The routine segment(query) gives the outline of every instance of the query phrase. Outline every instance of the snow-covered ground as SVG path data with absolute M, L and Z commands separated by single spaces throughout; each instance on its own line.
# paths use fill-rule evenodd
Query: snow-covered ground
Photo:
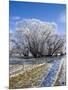
M 35 58 L 30 59 L 26 59 L 12 58 L 10 60 L 10 67 L 9 68 L 10 76 L 14 76 L 18 74 L 23 73 L 24 70 L 28 70 L 31 69 L 40 64 L 46 63 L 50 63 L 51 65 L 51 66 L 47 73 L 48 73 L 46 77 L 44 72 L 41 80 L 40 81 L 40 82 L 39 86 L 44 87 L 49 86 L 53 86 L 57 84 L 54 84 L 58 82 L 59 84 L 59 85 L 63 86 L 61 85 L 65 85 L 66 80 L 65 76 L 66 78 L 66 58 L 64 57 L 51 58 L 53 57 L 50 58 L 39 58 L 35 59 Z M 59 78 L 59 73 L 61 73 L 60 76 Z

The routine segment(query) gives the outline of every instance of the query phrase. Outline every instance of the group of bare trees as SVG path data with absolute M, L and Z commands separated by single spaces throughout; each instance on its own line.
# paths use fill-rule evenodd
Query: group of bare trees
M 63 53 L 63 49 L 65 44 L 65 36 L 59 35 L 58 34 L 57 32 L 56 34 L 56 25 L 53 23 L 42 22 L 42 21 L 34 19 L 27 19 L 29 20 L 24 20 L 20 22 L 17 23 L 17 27 L 15 33 L 10 33 L 10 55 L 15 54 L 19 54 L 20 56 L 24 55 L 22 56 L 29 56 L 30 54 L 34 57 L 40 57 L 48 55 L 50 56 L 57 55 L 59 53 Z

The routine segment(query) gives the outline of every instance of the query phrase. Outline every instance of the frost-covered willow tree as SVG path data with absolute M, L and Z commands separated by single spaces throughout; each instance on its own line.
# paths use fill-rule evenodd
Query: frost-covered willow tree
M 17 30 L 20 31 L 21 30 L 25 37 L 24 39 L 26 43 L 26 39 L 27 41 L 29 50 L 31 54 L 35 57 L 41 56 L 40 57 L 46 54 L 47 50 L 47 47 L 46 43 L 50 36 L 55 33 L 56 27 L 57 26 L 53 23 L 43 22 L 39 20 L 35 19 L 30 19 L 26 20 L 26 19 L 17 23 Z
M 32 55 L 32 56 L 37 57 L 41 57 L 45 55 L 52 55 L 59 50 L 60 50 L 61 46 L 62 48 L 64 44 L 63 39 L 60 38 L 60 36 L 56 35 L 56 31 L 57 27 L 55 23 L 44 22 L 37 19 L 26 19 L 19 21 L 15 24 L 17 25 L 15 35 L 15 40 L 13 40 L 16 44 L 16 48 L 20 54 L 23 54 L 24 56 L 28 56 L 30 52 Z M 61 45 L 62 43 L 62 47 Z
M 16 53 L 15 49 L 16 45 L 12 40 L 14 40 L 14 33 L 10 31 L 9 36 L 10 36 L 9 41 L 9 52 L 10 50 L 9 54 L 11 57 L 13 53 L 14 55 L 14 51 Z
M 47 42 L 48 50 L 48 55 L 52 56 L 53 54 L 57 55 L 57 53 L 63 54 L 62 53 L 64 52 L 62 52 L 64 48 L 65 44 L 64 46 L 65 42 L 65 36 L 64 35 L 60 35 L 56 34 L 51 36 L 50 37 Z
M 19 56 L 25 55 L 23 56 L 28 56 L 29 52 L 27 43 L 26 38 L 24 35 L 25 35 L 23 31 L 21 30 L 16 30 L 15 33 L 12 34 L 12 38 L 10 34 L 10 49 L 11 48 L 10 53 L 12 54 L 19 54 Z M 12 49 L 11 47 L 12 46 Z M 11 52 L 12 52 L 13 53 L 11 53 Z

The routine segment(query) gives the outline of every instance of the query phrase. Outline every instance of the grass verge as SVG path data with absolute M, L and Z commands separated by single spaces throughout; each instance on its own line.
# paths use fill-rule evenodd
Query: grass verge
M 26 88 L 35 87 L 39 85 L 39 82 L 42 78 L 44 72 L 47 71 L 48 71 L 48 70 L 50 66 L 50 64 L 42 64 L 40 65 L 39 65 L 36 67 L 30 70 L 26 71 L 23 73 L 13 77 L 9 78 L 9 88 L 11 89 L 15 89 L 18 88 L 16 89 L 21 88 Z

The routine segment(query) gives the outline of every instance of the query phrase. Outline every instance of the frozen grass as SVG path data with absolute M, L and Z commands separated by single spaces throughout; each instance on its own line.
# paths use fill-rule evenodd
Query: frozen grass
M 54 86 L 65 86 L 66 84 L 66 69 L 64 69 L 64 64 L 63 64 L 59 73 L 58 77 Z M 66 67 L 66 66 L 65 65 L 65 67 Z
M 50 64 L 39 64 L 41 65 L 36 65 L 38 66 L 30 70 L 28 70 L 23 73 L 13 77 L 9 78 L 9 88 L 12 89 L 18 88 L 22 88 L 35 87 L 39 85 L 39 82 L 42 78 L 44 71 L 48 71 L 49 67 L 50 69 Z
M 30 70 L 42 64 L 28 64 L 24 65 L 20 64 L 22 65 L 18 64 L 13 64 L 15 65 L 10 65 L 9 72 L 10 70 L 10 77 L 13 77 L 17 75 L 22 74 L 26 71 Z

